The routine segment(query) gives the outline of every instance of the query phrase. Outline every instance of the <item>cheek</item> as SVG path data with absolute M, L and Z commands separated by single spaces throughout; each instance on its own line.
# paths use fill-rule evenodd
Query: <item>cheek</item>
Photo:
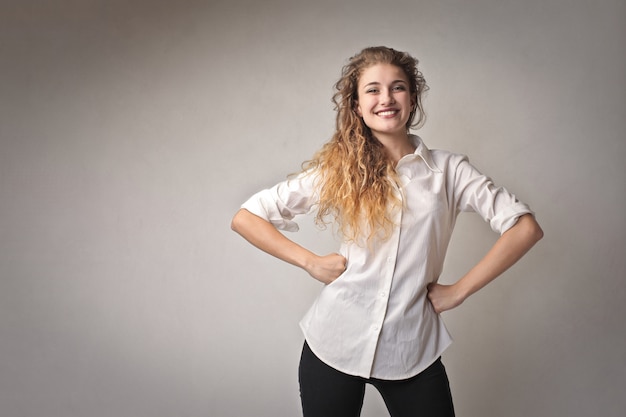
M 366 117 L 363 115 L 367 115 L 376 105 L 376 103 L 368 97 L 365 97 L 364 99 L 357 102 L 356 105 L 356 110 L 360 117 Z

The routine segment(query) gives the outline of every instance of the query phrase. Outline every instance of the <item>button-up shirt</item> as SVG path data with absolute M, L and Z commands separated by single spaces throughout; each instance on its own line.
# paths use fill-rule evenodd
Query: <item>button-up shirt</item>
M 427 285 L 438 280 L 442 271 L 445 255 L 458 214 L 464 211 L 475 211 L 498 233 L 502 234 L 516 223 L 519 217 L 533 211 L 504 188 L 495 186 L 492 180 L 473 167 L 466 156 L 439 150 L 429 150 L 418 136 L 410 135 L 417 150 L 398 161 L 396 168 L 398 181 L 395 191 L 402 207 L 392 212 L 396 226 L 389 238 L 368 245 L 352 241 L 342 243 L 339 251 L 347 260 L 346 270 L 333 282 L 323 287 L 317 299 L 301 321 L 300 326 L 311 349 L 322 361 L 342 372 L 362 377 L 395 380 L 410 378 L 425 369 L 437 359 L 452 341 L 440 315 L 435 312 L 427 297 Z M 257 193 L 241 206 L 272 223 L 279 230 L 298 231 L 294 217 L 315 210 L 318 197 L 314 173 L 307 172 Z

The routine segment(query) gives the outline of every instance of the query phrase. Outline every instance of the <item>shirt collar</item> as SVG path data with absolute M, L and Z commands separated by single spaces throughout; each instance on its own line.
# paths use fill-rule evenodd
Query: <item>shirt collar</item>
M 414 154 L 422 158 L 422 159 L 426 164 L 430 170 L 437 173 L 443 172 L 438 168 L 433 159 L 430 151 L 419 136 L 410 134 L 409 137 L 410 139 L 416 147 Z

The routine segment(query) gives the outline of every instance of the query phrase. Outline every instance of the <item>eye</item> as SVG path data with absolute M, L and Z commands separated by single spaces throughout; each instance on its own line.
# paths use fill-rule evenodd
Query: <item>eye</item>
M 376 88 L 370 88 L 366 90 L 366 93 L 377 93 L 379 90 Z
M 406 91 L 406 87 L 403 85 L 397 85 L 393 87 L 393 90 L 396 91 Z

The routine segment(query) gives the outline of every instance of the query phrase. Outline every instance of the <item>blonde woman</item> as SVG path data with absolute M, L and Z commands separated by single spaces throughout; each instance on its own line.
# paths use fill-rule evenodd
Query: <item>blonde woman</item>
M 440 356 L 452 341 L 439 314 L 459 305 L 519 260 L 544 235 L 529 207 L 475 169 L 463 155 L 427 148 L 421 138 L 410 133 L 410 128 L 421 126 L 424 120 L 422 96 L 427 87 L 416 60 L 408 54 L 384 47 L 373 47 L 365 49 L 350 59 L 335 87 L 336 130 L 332 138 L 304 166 L 300 174 L 252 196 L 233 217 L 232 228 L 255 246 L 278 258 L 301 268 L 324 285 L 317 299 L 300 323 L 305 339 L 299 370 L 300 391 L 304 417 L 351 417 L 360 415 L 366 384 L 372 384 L 381 394 L 391 416 L 454 416 L 454 410 L 447 375 Z M 438 284 L 446 251 L 458 214 L 464 210 L 478 213 L 500 237 L 484 257 L 452 285 Z M 316 254 L 292 241 L 276 229 L 297 231 L 294 216 L 315 211 L 318 224 L 334 223 L 342 238 L 340 253 Z

